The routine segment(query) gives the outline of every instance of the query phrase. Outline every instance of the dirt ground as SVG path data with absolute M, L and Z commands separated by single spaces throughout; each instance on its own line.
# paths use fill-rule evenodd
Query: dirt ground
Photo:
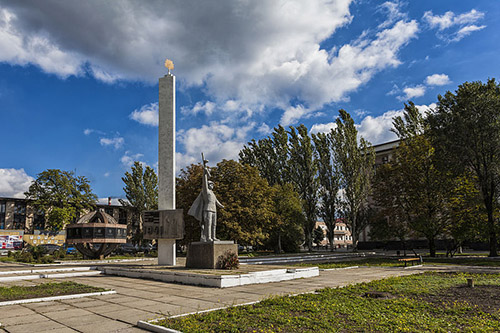
M 473 306 L 475 306 L 480 310 L 487 313 L 492 313 L 500 311 L 500 285 L 477 285 L 472 288 L 465 286 L 460 286 L 448 288 L 438 295 L 425 295 L 419 296 L 419 299 L 439 305 L 446 303 L 453 303 L 457 301 L 462 302 L 466 302 Z

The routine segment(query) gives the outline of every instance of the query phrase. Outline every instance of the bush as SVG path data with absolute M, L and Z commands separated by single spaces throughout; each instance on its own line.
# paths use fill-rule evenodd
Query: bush
M 54 251 L 53 255 L 52 255 L 54 259 L 61 259 L 65 258 L 65 253 L 64 249 L 60 249 L 62 250 L 58 250 Z
M 15 252 L 13 256 L 15 260 L 21 262 L 30 263 L 34 261 L 33 255 L 29 252 Z
M 46 253 L 46 249 L 40 246 L 34 246 L 28 248 L 28 252 L 32 254 L 33 259 L 38 260 L 43 257 Z
M 223 255 L 219 256 L 218 260 L 217 261 L 217 268 L 221 269 L 225 269 L 229 270 L 234 269 L 238 269 L 239 267 L 239 261 L 237 253 L 227 250 Z

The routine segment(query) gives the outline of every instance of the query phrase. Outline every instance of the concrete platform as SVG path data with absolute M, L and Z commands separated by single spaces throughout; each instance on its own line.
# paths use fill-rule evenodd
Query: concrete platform
M 137 267 L 125 267 L 109 266 L 98 268 L 103 274 L 134 278 L 147 279 L 166 282 L 209 287 L 224 288 L 246 285 L 285 281 L 296 279 L 319 276 L 319 269 L 316 267 L 292 268 L 277 268 L 260 266 L 259 268 L 246 266 L 244 269 L 236 271 L 208 270 L 190 270 L 182 268 L 169 268 Z

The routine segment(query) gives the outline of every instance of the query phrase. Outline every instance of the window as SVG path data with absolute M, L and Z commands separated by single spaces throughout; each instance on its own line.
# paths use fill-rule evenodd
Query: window
M 0 201 L 0 229 L 5 229 L 5 222 L 6 206 L 6 202 L 4 201 Z
M 16 202 L 14 208 L 14 212 L 13 229 L 24 229 L 26 220 L 26 204 L 23 202 Z
M 121 224 L 127 224 L 127 211 L 124 209 L 120 209 L 119 212 L 119 219 L 118 223 Z
M 45 215 L 43 211 L 39 210 L 34 213 L 33 223 L 32 228 L 34 230 L 44 230 L 45 226 Z
M 105 213 L 111 215 L 113 218 L 113 208 L 107 207 L 105 209 Z

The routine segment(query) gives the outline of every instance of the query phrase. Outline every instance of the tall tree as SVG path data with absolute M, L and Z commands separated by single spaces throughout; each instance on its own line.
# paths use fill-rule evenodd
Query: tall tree
M 404 254 L 406 255 L 406 242 L 411 234 L 411 230 L 409 226 L 409 212 L 407 208 L 406 201 L 403 188 L 400 185 L 402 181 L 401 177 L 403 176 L 395 160 L 385 164 L 381 165 L 377 168 L 373 186 L 373 198 L 378 211 L 370 223 L 370 236 L 375 239 L 384 240 L 398 239 L 403 245 Z
M 327 134 L 322 133 L 312 134 L 318 167 L 319 193 L 320 200 L 318 213 L 326 224 L 329 232 L 327 233 L 330 245 L 330 248 L 333 252 L 334 246 L 334 233 L 337 217 L 338 193 L 340 186 L 340 175 L 338 163 L 334 160 L 332 155 L 333 147 L 332 131 Z
M 127 201 L 120 199 L 120 203 L 123 205 L 131 208 L 135 217 L 139 222 L 132 239 L 134 243 L 138 243 L 142 242 L 142 227 L 143 223 L 142 218 L 142 212 L 149 210 L 158 210 L 158 178 L 153 168 L 149 166 L 144 167 L 140 162 L 135 161 L 131 168 L 131 172 L 127 171 L 122 179 L 125 185 L 123 189 L 126 195 Z
M 411 229 L 426 237 L 429 244 L 430 256 L 435 256 L 436 251 L 435 242 L 436 238 L 444 232 L 450 221 L 449 211 L 448 209 L 450 193 L 453 187 L 453 180 L 448 173 L 442 171 L 436 166 L 435 157 L 435 150 L 428 139 L 423 135 L 414 137 L 411 141 L 402 141 L 396 153 L 395 164 L 395 173 L 399 174 L 399 185 L 409 224 Z
M 275 184 L 284 185 L 288 180 L 288 135 L 285 129 L 279 124 L 274 130 L 271 136 L 258 141 L 252 140 L 240 151 L 239 155 L 241 163 L 250 165 L 256 167 L 259 171 L 260 175 L 268 181 L 269 185 L 274 186 Z
M 487 221 L 484 227 L 489 237 L 489 256 L 498 256 L 498 241 L 499 219 L 494 213 L 498 205 L 500 178 L 500 86 L 493 78 L 486 83 L 478 82 L 466 82 L 459 86 L 455 93 L 449 91 L 443 96 L 439 95 L 437 107 L 428 117 L 434 146 L 449 168 L 457 174 L 462 174 L 465 168 L 471 170 L 476 177 L 477 183 L 481 193 L 484 207 L 487 217 Z
M 303 226 L 305 222 L 300 197 L 291 184 L 277 185 L 273 185 L 273 198 L 274 204 L 273 208 L 274 216 L 270 225 L 268 247 L 274 249 L 276 253 L 287 252 L 297 252 L 304 239 L 303 236 Z
M 353 240 L 353 249 L 357 250 L 359 235 L 366 225 L 367 219 L 360 219 L 362 211 L 366 209 L 371 189 L 371 181 L 373 173 L 375 157 L 375 153 L 373 148 L 370 143 L 361 137 L 358 145 L 358 132 L 355 126 L 354 122 L 349 113 L 342 109 L 339 110 L 340 116 L 336 121 L 337 126 L 332 134 L 334 158 L 338 161 L 341 178 L 340 183 L 340 187 L 343 193 L 341 202 L 342 212 L 346 223 L 350 228 Z
M 309 251 L 312 251 L 313 241 L 312 235 L 316 220 L 317 214 L 318 192 L 319 185 L 317 177 L 318 168 L 316 160 L 314 158 L 314 151 L 311 138 L 308 133 L 307 129 L 303 124 L 298 127 L 290 127 L 289 136 L 289 143 L 290 165 L 289 172 L 290 180 L 294 185 L 302 200 L 303 209 L 305 217 L 304 234 Z
M 93 209 L 97 201 L 97 196 L 92 193 L 89 180 L 83 176 L 76 176 L 74 172 L 64 171 L 57 169 L 49 169 L 37 175 L 37 179 L 33 181 L 28 190 L 25 194 L 27 199 L 33 200 L 33 206 L 38 210 L 43 212 L 47 218 L 46 225 L 46 229 L 57 231 L 62 230 L 65 224 L 72 222 L 82 211 Z

